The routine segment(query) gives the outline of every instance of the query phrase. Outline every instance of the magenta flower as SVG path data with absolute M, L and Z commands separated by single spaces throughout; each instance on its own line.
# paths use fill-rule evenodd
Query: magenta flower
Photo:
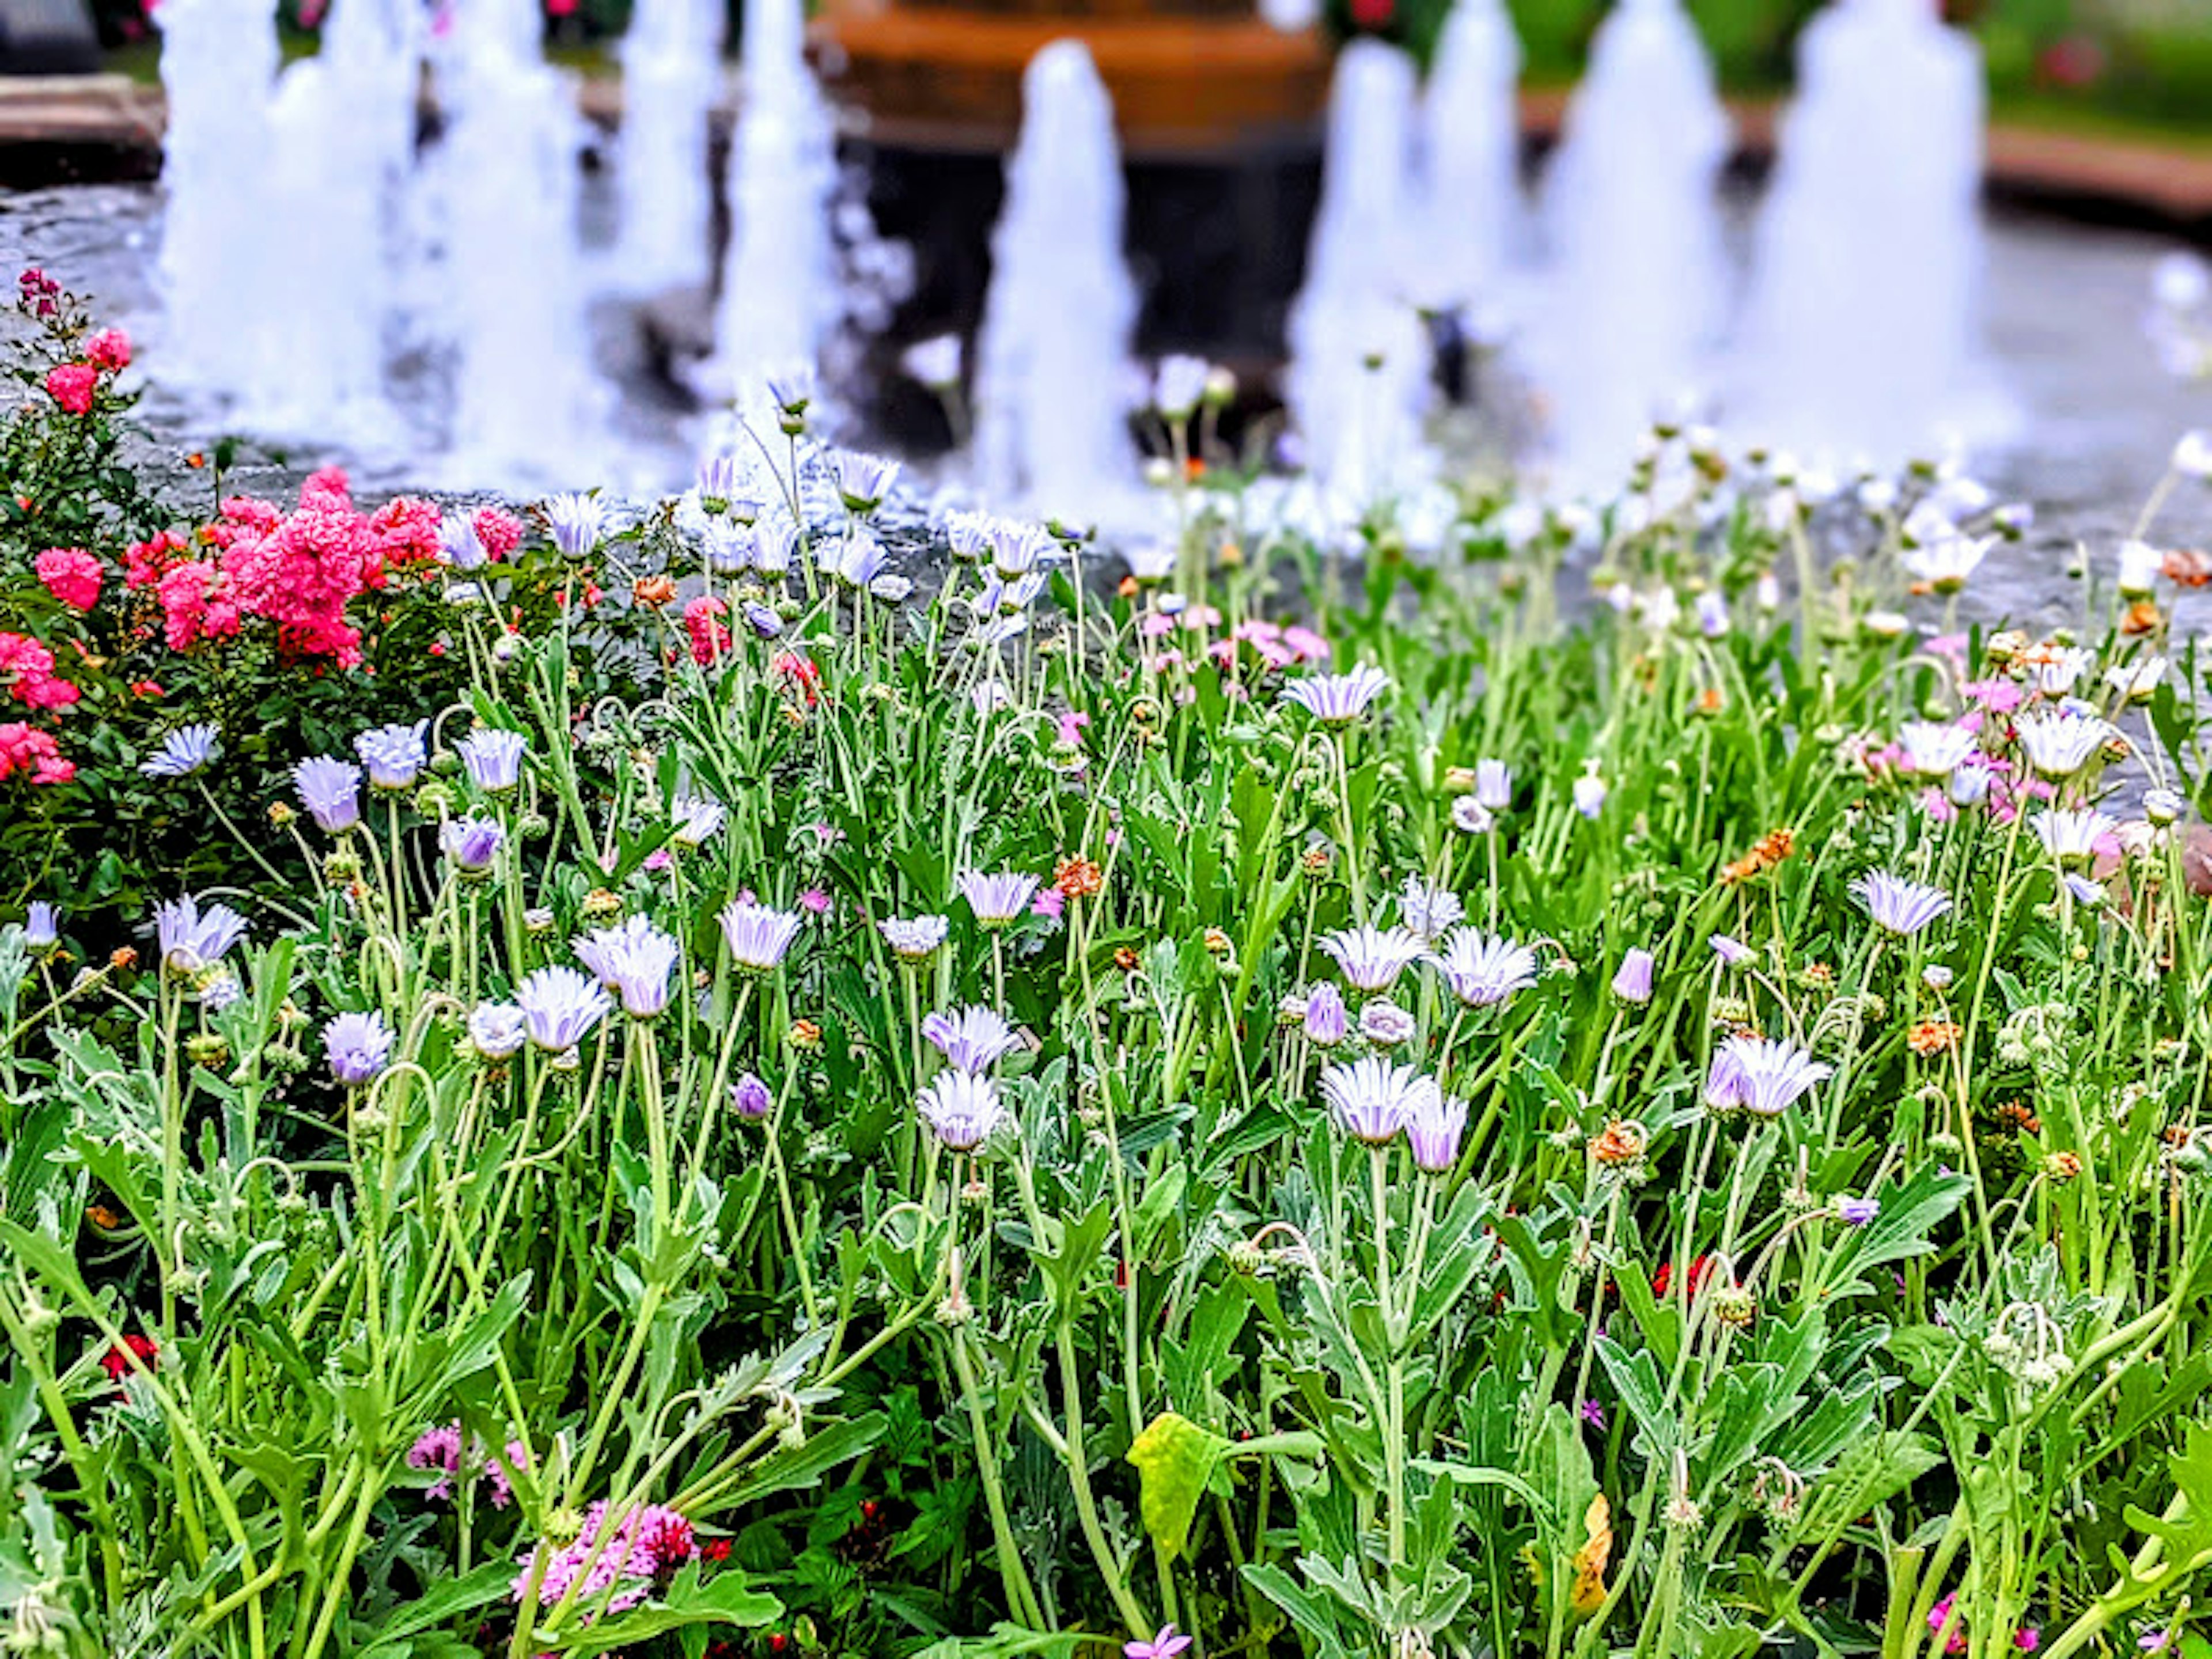
M 1125 1644 L 1123 1650 L 1125 1659 L 1174 1659 L 1193 1645 L 1193 1638 L 1187 1635 L 1178 1634 L 1173 1623 L 1165 1626 L 1149 1641 L 1139 1640 Z

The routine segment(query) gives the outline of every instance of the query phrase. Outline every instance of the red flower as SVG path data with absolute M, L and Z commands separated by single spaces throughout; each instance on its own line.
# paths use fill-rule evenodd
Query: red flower
M 716 1538 L 708 1541 L 702 1547 L 701 1553 L 706 1560 L 714 1563 L 720 1563 L 727 1560 L 732 1552 L 732 1543 L 728 1538 Z
M 111 1348 L 101 1358 L 101 1366 L 111 1380 L 119 1383 L 132 1369 L 130 1357 L 134 1356 L 146 1368 L 150 1370 L 155 1367 L 159 1352 L 157 1345 L 150 1339 L 142 1334 L 125 1335 L 121 1344 Z
M 1364 31 L 1380 31 L 1389 27 L 1395 17 L 1395 0 L 1350 0 L 1350 13 L 1355 27 Z
M 520 544 L 523 526 L 514 516 L 495 507 L 485 507 L 473 515 L 471 525 L 478 541 L 490 560 L 496 562 L 507 559 Z
M 819 665 L 808 657 L 793 651 L 777 653 L 771 665 L 772 670 L 787 690 L 801 692 L 810 708 L 818 702 L 821 676 Z
M 1710 1273 L 1711 1265 L 1710 1258 L 1703 1254 L 1692 1258 L 1689 1267 L 1688 1282 L 1690 1294 L 1694 1297 L 1702 1288 Z M 1667 1296 L 1672 1282 L 1671 1262 L 1662 1263 L 1651 1278 L 1651 1289 L 1655 1297 L 1662 1298 Z
M 717 597 L 702 595 L 691 600 L 684 610 L 683 621 L 690 638 L 692 659 L 702 666 L 710 665 L 721 654 L 732 649 L 732 633 L 720 619 L 728 613 L 726 603 Z
M 65 411 L 82 416 L 92 412 L 100 371 L 89 363 L 71 363 L 58 366 L 49 372 L 45 383 L 46 391 Z
M 111 372 L 119 371 L 130 364 L 132 353 L 131 343 L 126 332 L 118 328 L 107 328 L 91 336 L 86 343 L 86 352 L 89 362 L 98 368 Z

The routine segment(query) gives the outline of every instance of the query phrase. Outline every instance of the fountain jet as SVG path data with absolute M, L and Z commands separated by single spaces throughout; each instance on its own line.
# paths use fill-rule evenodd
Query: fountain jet
M 1018 145 L 1007 165 L 1005 205 L 992 240 L 993 275 L 978 339 L 975 469 L 984 488 L 1051 510 L 1095 515 L 1136 485 L 1125 396 L 1138 298 L 1122 254 L 1124 192 L 1110 98 L 1084 44 L 1072 39 L 1047 45 L 1031 59 L 1024 78 L 1024 118 Z
M 1501 292 L 1524 251 L 1527 229 L 1519 175 L 1520 131 L 1517 88 L 1522 63 L 1520 43 L 1502 0 L 1458 0 L 1446 19 L 1421 101 L 1420 187 L 1426 246 L 1421 276 L 1425 306 L 1435 311 L 1494 312 L 1504 304 Z
M 612 283 L 621 292 L 642 295 L 678 287 L 703 287 L 711 277 L 713 205 L 708 161 L 710 111 L 721 86 L 720 56 L 723 9 L 720 0 L 641 0 L 622 45 L 623 112 L 617 171 L 620 229 Z

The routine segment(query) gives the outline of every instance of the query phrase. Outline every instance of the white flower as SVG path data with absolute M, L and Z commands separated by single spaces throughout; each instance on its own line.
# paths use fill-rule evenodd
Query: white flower
M 1358 989 L 1372 993 L 1388 990 L 1407 968 L 1425 953 L 1426 945 L 1420 937 L 1402 926 L 1382 931 L 1369 925 L 1331 933 L 1319 941 L 1321 950 L 1336 962 L 1346 981 Z
M 2152 283 L 2154 301 L 2164 309 L 2176 313 L 2188 313 L 2203 307 L 2212 297 L 2212 268 L 2195 254 L 2186 252 L 2174 252 L 2161 257 L 2154 267 Z
M 651 1018 L 664 1012 L 669 1000 L 671 975 L 681 954 L 678 940 L 641 915 L 632 915 L 618 928 L 596 930 L 574 944 L 575 955 L 605 987 L 619 996 L 625 1012 L 634 1018 Z
M 1947 594 L 1960 591 L 1983 562 L 1997 538 L 1971 537 L 1946 523 L 1940 532 L 1905 553 L 1904 562 L 1913 576 L 1936 592 Z
M 1152 405 L 1170 422 L 1185 419 L 1195 410 L 1206 392 L 1209 367 L 1204 360 L 1186 355 L 1171 355 L 1160 360 L 1152 389 Z
M 1132 578 L 1141 584 L 1157 583 L 1169 579 L 1174 574 L 1178 556 L 1176 547 L 1162 540 L 1138 540 L 1121 549 Z
M 512 1003 L 489 1002 L 478 1005 L 469 1015 L 467 1028 L 471 1046 L 485 1059 L 495 1060 L 509 1057 L 521 1048 L 528 1036 L 526 1018 L 522 1009 Z
M 1913 936 L 1953 908 L 1953 899 L 1940 890 L 1877 871 L 1859 878 L 1850 884 L 1850 890 L 1880 928 L 1899 936 Z
M 1475 770 L 1474 799 L 1485 808 L 1493 813 L 1504 811 L 1510 806 L 1513 790 L 1513 777 L 1510 769 L 1503 762 L 1492 757 L 1478 760 Z
M 1370 1001 L 1360 1010 L 1359 1028 L 1363 1038 L 1377 1048 L 1394 1048 L 1411 1039 L 1419 1027 L 1413 1015 L 1387 999 L 1378 998 Z
M 2163 568 L 2164 556 L 2159 550 L 2136 538 L 2122 541 L 2118 550 L 2118 589 L 2124 596 L 2136 600 L 2151 596 Z
M 424 741 L 428 722 L 423 720 L 410 726 L 391 724 L 361 734 L 356 740 L 356 750 L 367 768 L 370 783 L 380 789 L 398 790 L 410 787 L 428 763 Z
M 2087 863 L 2095 856 L 2098 842 L 2116 828 L 2116 821 L 2105 813 L 2093 809 L 2051 809 L 2038 813 L 2032 825 L 2047 851 L 2063 866 Z
M 2212 482 L 2212 431 L 2195 430 L 2185 434 L 2178 441 L 2172 453 L 2171 464 L 2173 470 L 2181 475 L 2203 482 Z
M 1455 827 L 1465 834 L 1474 835 L 1489 833 L 1495 826 L 1494 817 L 1488 809 L 1472 795 L 1458 797 L 1452 805 L 1451 814 Z
M 2033 770 L 2048 780 L 2063 780 L 2079 773 L 2117 732 L 2107 721 L 2054 711 L 2023 714 L 2015 720 L 2015 730 L 2023 752 Z
M 782 962 L 805 920 L 800 913 L 777 910 L 747 899 L 737 900 L 724 908 L 718 918 L 734 966 L 757 974 L 772 971 Z
M 901 463 L 887 458 L 854 451 L 841 450 L 836 453 L 833 462 L 840 500 L 849 512 L 864 516 L 872 513 L 887 496 L 901 470 Z
M 1401 894 L 1400 912 L 1404 927 L 1425 942 L 1432 942 L 1461 920 L 1465 911 L 1462 900 L 1449 890 L 1426 883 L 1416 876 L 1408 876 Z
M 541 1049 L 558 1054 L 574 1049 L 614 1005 L 605 988 L 581 970 L 563 965 L 542 967 L 526 976 L 515 991 L 515 1002 L 520 1010 L 529 1040 Z
M 1595 820 L 1601 814 L 1608 794 L 1607 786 L 1598 772 L 1599 763 L 1595 757 L 1586 761 L 1584 773 L 1574 781 L 1571 789 L 1572 799 L 1576 811 L 1587 819 Z
M 1340 1128 L 1370 1146 L 1387 1146 L 1401 1133 L 1409 1115 L 1422 1108 L 1429 1094 L 1441 1092 L 1435 1080 L 1416 1073 L 1411 1066 L 1396 1065 L 1372 1054 L 1346 1064 L 1333 1063 L 1324 1068 L 1321 1080 L 1322 1094 Z
M 1347 673 L 1322 675 L 1288 683 L 1281 693 L 1284 699 L 1296 703 L 1324 725 L 1345 726 L 1358 720 L 1378 696 L 1389 688 L 1390 680 L 1378 667 L 1364 665 Z
M 1539 966 L 1533 951 L 1469 927 L 1455 930 L 1445 941 L 1443 950 L 1429 957 L 1461 1003 L 1472 1007 L 1491 1006 L 1504 1003 L 1515 992 L 1535 984 Z
M 595 495 L 570 493 L 553 495 L 543 504 L 550 538 L 562 556 L 572 561 L 585 559 L 597 548 L 604 534 L 609 515 Z
M 2105 680 L 2110 687 L 2130 702 L 2147 702 L 2154 696 L 2169 665 L 2168 659 L 2161 655 L 2154 655 L 2132 664 L 2117 665 L 2106 671 Z
M 678 796 L 670 801 L 670 817 L 675 827 L 671 838 L 681 846 L 696 848 L 718 834 L 726 819 L 726 810 L 721 802 L 710 797 Z
M 1039 885 L 1036 877 L 1017 872 L 987 873 L 970 872 L 961 876 L 957 884 L 977 921 L 987 927 L 1006 927 L 1019 918 L 1029 908 Z
M 2063 698 L 2071 693 L 2083 675 L 2095 662 L 2095 654 L 2084 647 L 2070 647 L 2051 651 L 2034 665 L 2033 671 L 2037 689 L 2048 697 Z
M 994 1084 L 988 1078 L 955 1069 L 941 1073 L 921 1091 L 916 1102 L 919 1113 L 945 1148 L 956 1152 L 973 1152 L 1012 1121 Z
M 1907 721 L 1901 726 L 1899 737 L 1905 769 L 1919 779 L 1948 778 L 1978 747 L 1977 732 L 1959 725 L 1942 722 Z
M 956 332 L 949 332 L 915 343 L 902 354 L 901 365 L 908 375 L 927 389 L 941 392 L 957 387 L 963 379 L 963 353 L 962 337 Z
M 944 945 L 949 933 L 949 919 L 942 915 L 930 915 L 908 920 L 886 919 L 879 924 L 881 932 L 894 954 L 904 962 L 915 963 L 929 960 Z
M 179 778 L 193 775 L 209 766 L 221 751 L 218 727 L 210 723 L 198 723 L 173 731 L 166 736 L 158 751 L 138 768 L 144 775 L 158 778 Z
M 1731 621 L 1729 608 L 1726 597 L 1719 592 L 1708 589 L 1697 597 L 1695 610 L 1699 632 L 1706 639 L 1719 639 L 1728 633 Z

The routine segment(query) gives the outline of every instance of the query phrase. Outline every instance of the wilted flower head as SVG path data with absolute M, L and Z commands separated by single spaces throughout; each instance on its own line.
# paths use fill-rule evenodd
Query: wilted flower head
M 1359 1012 L 1359 1030 L 1364 1040 L 1378 1048 L 1391 1048 L 1410 1041 L 1418 1030 L 1418 1023 L 1413 1014 L 1386 998 L 1376 998 L 1367 1001 Z
M 755 1121 L 766 1119 L 773 1110 L 773 1095 L 768 1085 L 755 1073 L 747 1071 L 731 1085 L 730 1097 L 732 1109 L 739 1117 Z
M 338 1084 L 351 1088 L 369 1083 L 386 1067 L 396 1036 L 380 1010 L 366 1013 L 347 1012 L 337 1015 L 325 1026 L 323 1039 L 332 1073 Z
M 504 793 L 519 786 L 522 762 L 529 746 L 527 736 L 520 732 L 501 728 L 487 728 L 471 732 L 453 745 L 472 783 L 482 791 L 492 793 Z
M 1860 877 L 1850 884 L 1850 890 L 1877 926 L 1887 933 L 1907 937 L 1917 933 L 1954 908 L 1951 897 L 1942 890 L 1878 871 Z
M 1833 1206 L 1837 1218 L 1850 1226 L 1863 1227 L 1870 1224 L 1879 1213 L 1880 1206 L 1877 1200 L 1872 1198 L 1845 1195 L 1836 1199 Z
M 872 513 L 885 499 L 902 467 L 900 462 L 886 458 L 856 451 L 841 450 L 833 458 L 840 500 L 849 512 L 864 516 Z
M 1470 794 L 1455 799 L 1451 810 L 1451 817 L 1455 828 L 1468 835 L 1486 834 L 1495 829 L 1495 818 L 1489 810 Z
M 246 926 L 242 917 L 222 903 L 211 904 L 203 913 L 195 896 L 187 895 L 157 908 L 155 917 L 159 946 L 165 968 L 183 975 L 198 974 L 215 965 L 244 934 Z
M 1281 694 L 1284 700 L 1296 703 L 1324 725 L 1348 725 L 1362 717 L 1374 700 L 1390 686 L 1390 680 L 1380 669 L 1369 664 L 1346 673 L 1322 675 L 1286 683 Z
M 480 875 L 489 872 L 504 840 L 505 830 L 497 819 L 470 815 L 450 819 L 440 827 L 441 848 L 463 875 Z
M 356 751 L 368 769 L 370 783 L 380 789 L 398 790 L 412 787 L 427 763 L 425 744 L 428 723 L 426 720 L 411 725 L 391 724 L 361 734 L 356 740 Z
M 1756 954 L 1750 947 L 1726 934 L 1714 933 L 1709 940 L 1710 946 L 1724 966 L 1733 968 L 1743 965 L 1752 961 Z
M 1464 902 L 1448 889 L 1425 882 L 1417 876 L 1408 876 L 1400 896 L 1400 913 L 1404 927 L 1425 942 L 1432 942 L 1461 920 L 1464 914 Z
M 542 967 L 526 977 L 514 994 L 530 1042 L 540 1048 L 557 1054 L 573 1049 L 611 1008 L 613 1003 L 605 988 L 580 970 L 564 965 Z
M 941 1073 L 921 1091 L 916 1101 L 919 1113 L 944 1146 L 953 1152 L 971 1152 L 984 1144 L 999 1128 L 1011 1121 L 994 1084 L 988 1078 L 956 1069 Z
M 1415 1165 L 1426 1173 L 1446 1174 L 1457 1164 L 1468 1113 L 1468 1103 L 1462 1098 L 1443 1096 L 1440 1088 L 1433 1087 L 1419 1092 L 1405 1117 L 1405 1130 Z
M 1958 724 L 1916 720 L 1905 722 L 1899 728 L 1899 738 L 1905 769 L 1917 777 L 1931 780 L 1948 777 L 1978 747 L 1976 732 Z
M 672 972 L 681 954 L 678 939 L 640 915 L 632 915 L 618 928 L 596 930 L 574 944 L 575 955 L 605 988 L 618 995 L 625 1012 L 636 1018 L 658 1016 L 667 1007 Z
M 543 504 L 550 538 L 561 556 L 574 562 L 586 558 L 597 548 L 606 527 L 607 512 L 596 496 L 580 492 L 555 495 Z
M 990 873 L 970 872 L 960 876 L 958 885 L 977 921 L 987 927 L 1000 927 L 1016 921 L 1026 912 L 1039 884 L 1037 878 L 1017 871 Z
M 1319 940 L 1320 949 L 1335 961 L 1346 981 L 1359 990 L 1373 993 L 1389 989 L 1407 967 L 1424 955 L 1426 946 L 1422 939 L 1403 926 L 1384 930 L 1364 925 L 1327 934 Z
M 478 1005 L 469 1015 L 467 1027 L 471 1045 L 486 1060 L 503 1060 L 518 1052 L 528 1037 L 526 1018 L 521 1007 L 507 1002 L 486 1002 Z
M 915 963 L 930 959 L 943 947 L 949 933 L 949 919 L 940 915 L 931 915 L 912 919 L 885 919 L 878 926 L 893 953 L 902 961 Z
M 921 1023 L 921 1034 L 957 1070 L 980 1075 L 1017 1043 L 1013 1030 L 998 1012 L 984 1006 L 970 1006 L 949 1013 L 939 1012 L 927 1015 Z
M 1395 1065 L 1370 1054 L 1348 1063 L 1333 1063 L 1324 1068 L 1321 1080 L 1322 1093 L 1337 1124 L 1346 1133 L 1370 1146 L 1386 1146 L 1401 1132 L 1410 1115 L 1425 1107 L 1429 1097 L 1440 1091 L 1434 1079 L 1419 1073 L 1410 1066 Z
M 1457 999 L 1465 1006 L 1476 1007 L 1502 1005 L 1517 990 L 1534 985 L 1539 967 L 1534 953 L 1524 947 L 1472 927 L 1456 929 L 1445 939 L 1443 949 L 1430 957 Z
M 720 923 L 733 963 L 739 969 L 758 973 L 770 972 L 782 962 L 803 923 L 801 913 L 776 910 L 744 897 L 727 905 L 720 914 Z
M 1705 1091 L 1707 1103 L 1717 1109 L 1737 1108 L 1762 1117 L 1778 1116 L 1795 1101 L 1831 1075 L 1832 1068 L 1785 1042 L 1760 1036 L 1730 1036 L 1714 1057 Z
M 212 723 L 198 723 L 173 731 L 165 737 L 158 751 L 138 768 L 144 775 L 158 778 L 180 778 L 197 773 L 212 763 L 220 752 L 219 729 Z
M 296 793 L 319 826 L 326 832 L 336 834 L 353 828 L 360 820 L 359 793 L 362 774 L 361 767 L 331 757 L 314 757 L 298 763 L 294 769 Z

